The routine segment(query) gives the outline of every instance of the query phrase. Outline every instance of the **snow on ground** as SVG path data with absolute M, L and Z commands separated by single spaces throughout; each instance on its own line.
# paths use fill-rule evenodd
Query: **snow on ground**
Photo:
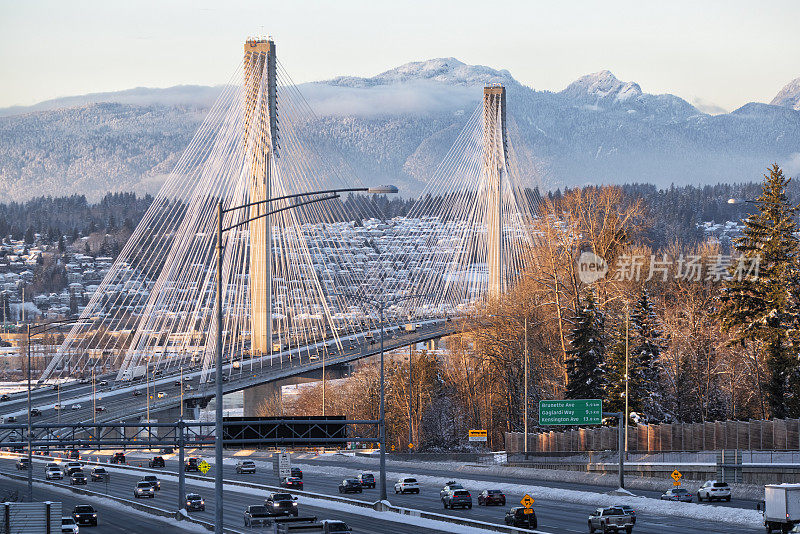
M 117 508 L 121 506 L 126 506 L 126 513 L 137 515 L 163 523 L 173 528 L 179 528 L 185 531 L 208 534 L 208 530 L 204 527 L 197 524 L 155 515 L 144 511 L 133 508 L 129 508 L 124 504 L 114 500 L 103 497 L 92 496 L 92 503 L 112 508 Z M 67 488 L 46 484 L 39 482 L 34 482 L 34 486 L 41 489 L 69 495 L 73 497 L 78 494 Z
M 638 511 L 659 515 L 692 518 L 729 523 L 745 526 L 761 527 L 763 523 L 762 514 L 756 510 L 705 505 L 693 503 L 680 503 L 639 496 L 611 495 L 607 493 L 582 491 L 512 483 L 491 483 L 492 489 L 499 489 L 507 493 L 531 494 L 534 498 L 589 505 L 596 507 L 604 507 L 619 504 L 627 504 L 633 506 Z M 390 492 L 395 479 L 407 476 L 412 476 L 422 483 L 437 486 L 444 486 L 452 477 L 422 475 L 418 473 L 431 465 L 424 462 L 407 462 L 393 461 L 391 467 L 398 470 L 386 471 Z M 352 475 L 360 469 L 356 466 L 351 468 L 347 467 L 305 464 L 301 461 L 293 460 L 292 464 L 301 467 L 305 472 L 323 474 L 344 478 Z M 488 486 L 486 482 L 458 477 L 458 482 L 477 494 Z M 450 467 L 464 467 L 462 463 L 437 462 L 435 466 L 439 469 Z M 272 462 L 268 461 L 254 460 L 257 466 L 267 470 L 272 470 Z M 473 466 L 481 469 L 479 473 L 493 473 L 497 467 Z M 222 462 L 226 465 L 235 465 L 237 458 L 225 458 Z M 326 458 L 342 460 L 342 455 L 323 455 L 316 458 Z M 331 501 L 319 501 L 319 504 L 307 503 L 311 505 L 329 507 Z M 214 464 L 214 457 L 204 457 L 209 463 Z M 528 472 L 533 470 L 518 467 Z

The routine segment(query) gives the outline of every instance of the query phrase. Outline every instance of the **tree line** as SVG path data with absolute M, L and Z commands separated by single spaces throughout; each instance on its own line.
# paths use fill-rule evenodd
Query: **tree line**
M 499 300 L 487 302 L 472 314 L 463 333 L 447 338 L 447 350 L 438 354 L 422 351 L 388 360 L 386 394 L 388 443 L 403 450 L 412 442 L 417 450 L 464 445 L 468 429 L 488 429 L 490 446 L 502 448 L 504 431 L 522 431 L 526 404 L 530 431 L 537 430 L 539 399 L 600 398 L 606 411 L 625 411 L 627 397 L 629 423 L 686 422 L 800 416 L 800 258 L 796 222 L 797 206 L 791 200 L 795 187 L 777 166 L 772 166 L 758 187 L 691 189 L 701 197 L 718 198 L 717 216 L 730 217 L 734 207 L 741 216 L 744 231 L 727 247 L 716 239 L 684 234 L 656 243 L 652 238 L 662 220 L 651 217 L 661 209 L 648 204 L 654 195 L 681 207 L 672 194 L 633 187 L 588 187 L 542 196 L 529 266 L 520 282 Z M 342 385 L 327 386 L 326 411 L 359 419 L 372 418 L 376 415 L 377 368 L 366 364 Z M 265 405 L 265 412 L 288 409 L 300 414 L 321 415 L 321 385 L 304 387 L 289 406 Z M 608 272 L 587 279 L 580 262 L 586 252 L 602 259 Z

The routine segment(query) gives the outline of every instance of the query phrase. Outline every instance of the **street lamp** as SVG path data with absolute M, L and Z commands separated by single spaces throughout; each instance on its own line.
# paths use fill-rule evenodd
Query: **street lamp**
M 215 534 L 223 534 L 223 479 L 222 475 L 223 455 L 223 415 L 222 404 L 223 390 L 222 369 L 223 365 L 222 350 L 222 322 L 223 314 L 222 305 L 223 233 L 262 218 L 310 204 L 340 198 L 340 193 L 351 192 L 366 192 L 372 194 L 386 194 L 399 192 L 396 186 L 389 185 L 373 187 L 348 188 L 321 190 L 265 199 L 223 209 L 222 199 L 217 205 L 216 254 L 216 331 L 215 384 L 216 388 L 215 433 L 215 462 L 216 466 L 214 486 L 215 492 Z M 315 197 L 271 210 L 227 227 L 223 227 L 223 216 L 227 213 L 253 206 L 284 200 L 299 199 L 306 197 Z M 267 301 L 268 322 L 272 321 L 272 303 Z M 270 347 L 273 339 L 269 339 Z
M 27 409 L 28 413 L 27 420 L 27 436 L 28 462 L 29 466 L 28 471 L 28 499 L 30 503 L 33 499 L 33 485 L 32 449 L 31 394 L 31 340 L 33 336 L 42 334 L 58 328 L 63 325 L 76 323 L 86 319 L 88 321 L 92 319 L 86 318 L 74 317 L 66 319 L 53 321 L 36 325 L 27 324 Z M 59 391 L 59 403 L 60 405 L 60 389 Z M 61 406 L 59 405 L 59 412 Z

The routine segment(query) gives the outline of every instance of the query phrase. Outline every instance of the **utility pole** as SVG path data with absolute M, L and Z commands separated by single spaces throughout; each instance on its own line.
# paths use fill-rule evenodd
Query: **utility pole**
M 627 431 L 629 412 L 629 305 L 626 299 L 626 326 L 625 349 L 625 408 L 623 420 L 621 423 L 624 427 L 624 447 L 626 458 L 628 451 L 628 431 Z
M 524 320 L 524 451 L 527 460 L 528 444 L 528 338 L 527 315 Z
M 93 423 L 96 423 L 96 398 L 95 375 L 95 370 L 93 364 L 92 371 L 92 419 Z
M 28 413 L 27 418 L 27 445 L 28 471 L 27 475 L 28 487 L 28 501 L 33 502 L 33 475 L 32 450 L 31 393 L 31 327 L 29 323 L 27 327 L 27 409 Z M 23 313 L 24 311 L 24 300 L 23 302 Z M 23 294 L 24 296 L 24 287 Z
M 409 428 L 409 449 L 413 450 L 412 418 L 412 364 L 413 348 L 413 344 L 409 346 L 409 370 L 408 393 L 408 406 Z
M 223 389 L 222 385 L 223 369 L 223 342 L 222 337 L 223 333 L 222 324 L 223 317 L 222 302 L 222 287 L 223 251 L 222 239 L 223 235 L 223 210 L 221 199 L 217 206 L 217 238 L 216 251 L 217 255 L 216 276 L 216 340 L 215 383 L 216 388 L 215 439 L 215 481 L 214 485 L 215 495 L 215 534 L 223 534 L 223 479 L 222 475 L 223 459 L 222 435 L 223 431 Z M 271 313 L 271 307 L 266 312 Z
M 379 424 L 380 454 L 380 501 L 387 501 L 386 474 L 385 449 L 386 449 L 385 422 L 384 387 L 384 332 L 385 328 L 384 319 L 385 302 L 381 299 L 379 307 L 381 328 L 380 347 L 380 401 Z

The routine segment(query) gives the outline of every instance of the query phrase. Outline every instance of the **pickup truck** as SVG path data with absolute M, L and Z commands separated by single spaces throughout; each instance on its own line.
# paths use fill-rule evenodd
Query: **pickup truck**
M 298 518 L 298 520 L 280 522 L 280 520 L 276 520 L 276 534 L 289 534 L 294 532 L 303 533 L 336 534 L 348 534 L 352 532 L 351 528 L 347 524 L 342 521 L 336 520 L 323 520 L 318 522 L 314 516 L 310 518 Z
M 634 520 L 633 516 L 625 512 L 622 508 L 616 507 L 599 508 L 589 516 L 588 525 L 590 534 L 594 534 L 595 531 L 599 531 L 605 534 L 612 532 L 617 533 L 623 530 L 628 534 L 632 532 L 634 524 Z

